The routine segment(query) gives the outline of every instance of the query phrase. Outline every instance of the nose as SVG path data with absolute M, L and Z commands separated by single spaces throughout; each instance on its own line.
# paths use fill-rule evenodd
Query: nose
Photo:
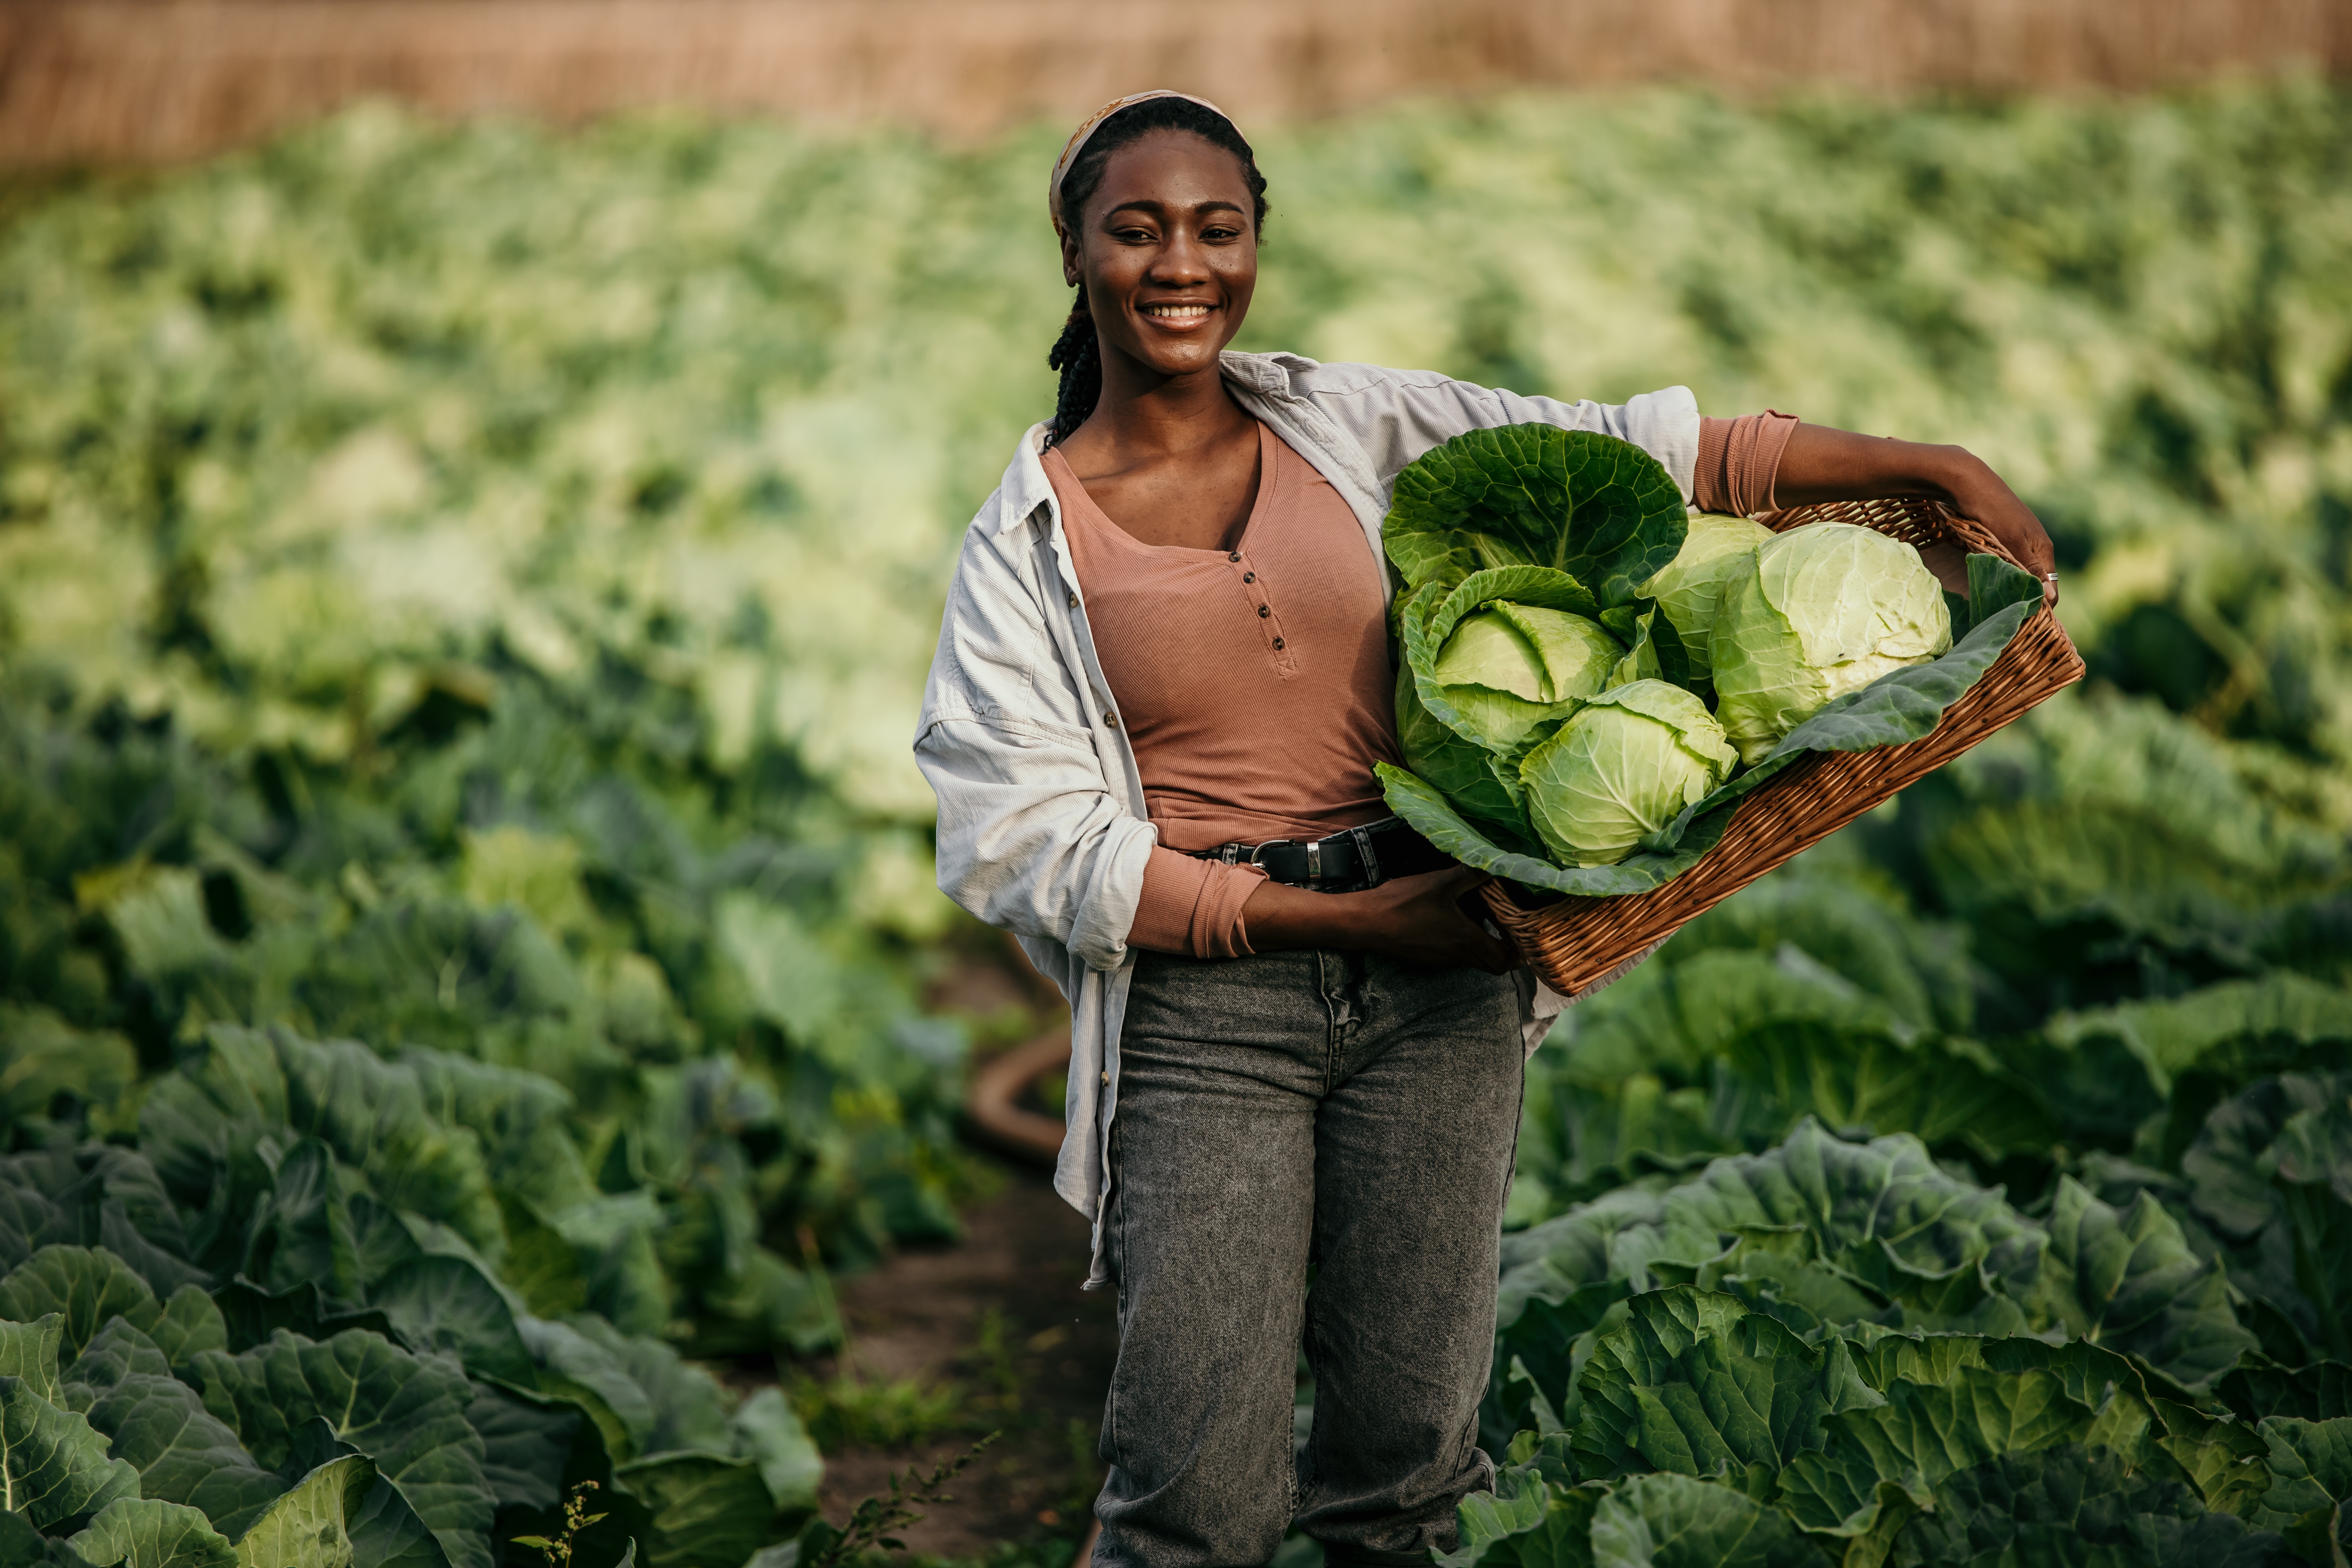
M 1178 227 L 1154 258 L 1149 276 L 1151 282 L 1161 287 L 1181 287 L 1208 280 L 1212 275 L 1205 249 L 1187 229 Z

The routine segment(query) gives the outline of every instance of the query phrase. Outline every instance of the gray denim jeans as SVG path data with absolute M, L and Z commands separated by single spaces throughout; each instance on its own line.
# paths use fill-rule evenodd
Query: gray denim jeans
M 1098 1501 L 1097 1568 L 1234 1568 L 1268 1562 L 1292 1520 L 1324 1543 L 1329 1563 L 1424 1563 L 1429 1548 L 1454 1549 L 1458 1499 L 1491 1485 L 1492 1465 L 1475 1445 L 1475 1414 L 1491 1363 L 1502 1208 L 1511 1169 L 1525 1060 L 1516 991 L 1509 980 L 1468 970 L 1429 970 L 1364 953 L 1291 952 L 1216 962 L 1141 953 L 1119 1041 L 1120 1095 L 1112 1133 L 1108 1239 L 1122 1335 L 1100 1445 L 1110 1472 Z M 1302 1342 L 1317 1386 L 1313 1430 L 1304 1456 L 1294 1461 L 1293 1387 Z

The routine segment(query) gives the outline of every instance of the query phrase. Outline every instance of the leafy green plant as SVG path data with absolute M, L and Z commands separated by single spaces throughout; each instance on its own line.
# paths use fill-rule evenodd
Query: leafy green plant
M 583 1479 L 572 1486 L 566 1497 L 560 1532 L 555 1536 L 523 1535 L 512 1538 L 512 1544 L 542 1551 L 549 1568 L 570 1568 L 579 1533 L 607 1517 L 604 1512 L 589 1513 L 587 1494 L 596 1489 L 596 1482 Z
M 11 1424 L 22 1428 L 27 1525 L 49 1532 L 87 1519 L 100 1536 L 84 1545 L 142 1560 L 160 1532 L 248 1563 L 302 1562 L 321 1531 L 345 1534 L 367 1560 L 482 1565 L 518 1533 L 560 1542 L 584 1564 L 737 1563 L 813 1510 L 822 1460 L 779 1390 L 738 1401 L 660 1339 L 626 1333 L 594 1313 L 535 1317 L 529 1301 L 556 1280 L 626 1268 L 627 1249 L 581 1247 L 550 1224 L 531 1230 L 518 1218 L 571 1188 L 575 1202 L 598 1202 L 561 1126 L 562 1094 L 545 1079 L 424 1050 L 387 1063 L 362 1047 L 218 1026 L 172 1070 L 146 1083 L 132 1145 L 58 1141 L 0 1160 L 0 1342 Z M 593 1519 L 578 1504 L 590 1481 L 610 1500 Z
M 829 1451 L 850 1444 L 895 1448 L 920 1445 L 959 1425 L 963 1418 L 967 1392 L 954 1382 L 930 1383 L 921 1379 L 869 1379 L 846 1367 L 831 1379 L 822 1381 L 803 1376 L 794 1384 L 793 1404 L 821 1448 Z
M 927 1473 L 913 1465 L 902 1473 L 892 1473 L 887 1492 L 861 1500 L 843 1524 L 837 1528 L 820 1520 L 812 1521 L 798 1537 L 797 1568 L 837 1568 L 874 1551 L 903 1552 L 906 1548 L 892 1533 L 925 1518 L 922 1510 L 956 1500 L 944 1489 L 995 1442 L 997 1434 L 990 1433 L 960 1456 L 939 1464 Z

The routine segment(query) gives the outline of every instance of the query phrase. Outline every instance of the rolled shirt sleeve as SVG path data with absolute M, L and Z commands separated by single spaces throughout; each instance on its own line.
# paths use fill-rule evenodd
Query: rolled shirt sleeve
M 1128 940 L 1132 946 L 1205 959 L 1251 955 L 1243 916 L 1244 905 L 1266 877 L 1262 868 L 1203 859 L 1156 846 L 1145 868 L 1142 893 Z

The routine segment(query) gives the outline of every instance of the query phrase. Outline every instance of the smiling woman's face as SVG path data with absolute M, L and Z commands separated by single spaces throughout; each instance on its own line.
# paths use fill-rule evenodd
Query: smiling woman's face
M 1160 129 L 1118 150 L 1108 160 L 1101 183 L 1063 243 L 1066 282 L 1082 283 L 1107 363 L 1115 353 L 1158 376 L 1173 377 L 1215 369 L 1218 353 L 1237 332 L 1254 293 L 1257 263 L 1252 198 L 1239 162 L 1228 152 L 1189 132 Z

